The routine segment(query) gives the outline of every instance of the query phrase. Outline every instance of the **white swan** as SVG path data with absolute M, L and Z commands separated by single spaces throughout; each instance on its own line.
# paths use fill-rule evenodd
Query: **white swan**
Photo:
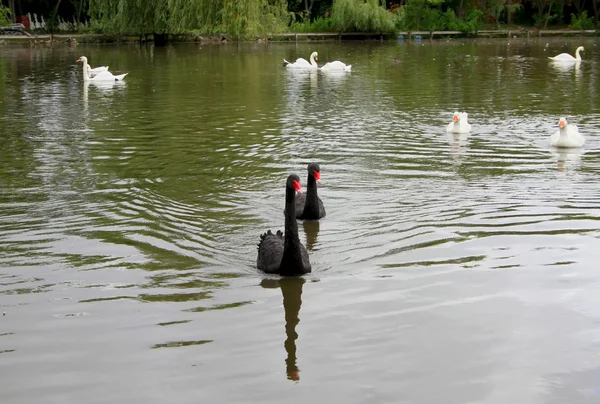
M 585 142 L 585 138 L 580 134 L 576 125 L 572 124 L 568 124 L 566 118 L 561 117 L 559 121 L 559 127 L 560 129 L 551 136 L 551 145 L 555 147 L 564 148 L 578 148 L 583 146 Z
M 83 74 L 84 82 L 90 81 L 94 82 L 107 81 L 123 80 L 123 79 L 128 73 L 123 74 L 115 76 L 108 71 L 104 71 L 100 72 L 93 77 L 90 77 L 88 70 L 89 66 L 87 62 L 87 58 L 85 56 L 81 56 L 76 62 L 83 62 Z
M 310 63 L 303 58 L 298 58 L 294 63 L 288 62 L 288 61 L 284 59 L 284 63 L 283 66 L 289 68 L 300 68 L 307 69 L 305 68 L 313 69 L 317 69 L 318 67 L 316 60 L 318 60 L 318 54 L 316 51 L 311 53 L 310 58 Z
M 456 133 L 466 133 L 471 131 L 471 126 L 468 122 L 468 114 L 465 112 L 460 113 L 456 111 L 453 116 L 453 121 L 447 125 L 447 132 Z
M 579 52 L 584 51 L 584 47 L 583 46 L 579 46 L 576 50 L 575 57 L 567 53 L 562 53 L 558 55 L 553 57 L 549 57 L 552 61 L 559 62 L 577 62 L 582 60 L 582 59 Z
M 95 68 L 91 68 L 88 64 L 88 75 L 89 73 L 90 77 L 93 77 L 98 74 L 104 71 L 108 71 L 108 66 L 100 66 Z
M 351 71 L 352 65 L 347 65 L 344 63 L 340 61 L 332 61 L 334 62 L 329 62 L 322 66 L 320 69 L 326 71 L 331 71 L 335 70 L 340 71 L 340 70 L 345 71 Z

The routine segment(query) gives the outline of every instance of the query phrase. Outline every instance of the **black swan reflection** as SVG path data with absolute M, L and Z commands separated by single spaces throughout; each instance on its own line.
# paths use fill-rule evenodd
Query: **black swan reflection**
M 300 378 L 300 370 L 297 365 L 297 349 L 296 342 L 298 335 L 296 331 L 296 327 L 299 322 L 299 314 L 302 302 L 301 298 L 303 286 L 305 279 L 298 277 L 289 277 L 291 278 L 271 279 L 265 279 L 261 282 L 261 286 L 265 288 L 281 288 L 285 315 L 285 327 L 286 337 L 284 344 L 287 355 L 285 362 L 286 364 L 286 372 L 288 380 L 298 381 Z

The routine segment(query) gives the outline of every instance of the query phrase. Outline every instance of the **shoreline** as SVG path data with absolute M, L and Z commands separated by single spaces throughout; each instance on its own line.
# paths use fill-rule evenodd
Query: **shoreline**
M 247 38 L 239 42 L 315 42 L 365 40 L 389 41 L 394 40 L 426 40 L 464 38 L 523 38 L 546 37 L 594 37 L 599 36 L 600 30 L 586 30 L 552 29 L 545 30 L 518 28 L 517 29 L 495 30 L 481 30 L 474 32 L 452 31 L 401 31 L 394 34 L 390 33 L 330 32 L 287 33 L 269 34 L 263 37 L 258 36 L 253 40 Z M 27 33 L 20 35 L 0 35 L 0 44 L 17 43 L 41 44 L 68 43 L 153 43 L 152 36 L 147 34 L 141 41 L 142 36 L 110 34 L 100 34 L 62 33 L 53 35 L 47 34 L 36 35 Z M 237 42 L 237 40 L 225 34 L 219 35 L 169 34 L 169 43 L 184 43 L 188 42 L 215 43 Z

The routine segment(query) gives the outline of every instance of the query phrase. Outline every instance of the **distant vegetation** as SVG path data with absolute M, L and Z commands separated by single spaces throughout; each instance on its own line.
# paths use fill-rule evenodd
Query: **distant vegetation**
M 471 32 L 486 28 L 497 28 L 521 26 L 544 28 L 554 27 L 578 29 L 593 29 L 597 27 L 600 9 L 600 0 L 381 0 L 125 0 L 47 0 L 43 1 L 23 0 L 0 0 L 0 24 L 9 23 L 9 18 L 16 19 L 8 13 L 7 5 L 23 14 L 29 13 L 44 17 L 49 29 L 57 28 L 56 21 L 73 21 L 73 31 L 136 35 L 196 34 L 201 35 L 224 34 L 239 38 L 251 38 L 284 32 L 375 32 L 390 33 L 409 30 L 454 30 Z
M 10 25 L 11 22 L 10 17 L 10 9 L 0 4 L 0 26 L 5 26 Z

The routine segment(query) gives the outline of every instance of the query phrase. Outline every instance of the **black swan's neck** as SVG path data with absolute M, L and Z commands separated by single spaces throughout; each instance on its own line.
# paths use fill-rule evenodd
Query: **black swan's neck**
M 317 188 L 317 182 L 313 174 L 309 174 L 307 181 L 307 188 L 306 195 L 305 204 L 303 212 L 303 216 L 312 216 L 319 217 L 319 208 Z
M 280 267 L 280 274 L 287 276 L 299 275 L 304 273 L 298 231 L 298 226 L 295 214 L 295 190 L 292 188 L 286 188 L 285 230 L 284 241 L 284 252 Z

